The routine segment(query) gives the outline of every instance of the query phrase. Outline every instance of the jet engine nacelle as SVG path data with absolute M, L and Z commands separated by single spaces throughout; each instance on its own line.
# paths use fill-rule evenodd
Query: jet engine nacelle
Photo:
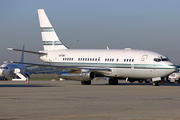
M 57 74 L 59 75 L 59 78 L 68 79 L 69 80 L 84 81 L 88 81 L 94 79 L 95 75 L 94 72 L 89 71 L 89 72 L 75 73 L 61 73 Z

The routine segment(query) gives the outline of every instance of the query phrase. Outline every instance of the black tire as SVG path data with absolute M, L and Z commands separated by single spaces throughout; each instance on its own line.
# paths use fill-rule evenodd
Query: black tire
M 8 79 L 4 76 L 3 75 L 2 80 L 6 81 Z
M 113 85 L 113 79 L 110 78 L 109 81 L 109 85 Z
M 153 86 L 159 86 L 158 82 L 153 82 Z
M 132 80 L 129 81 L 130 83 L 134 83 L 134 81 Z
M 177 83 L 180 83 L 180 80 L 177 80 Z
M 118 79 L 115 79 L 115 85 L 118 85 Z
M 150 81 L 145 80 L 145 83 L 150 83 Z
M 81 84 L 84 85 L 91 85 L 91 81 L 81 81 Z
M 110 78 L 109 81 L 109 85 L 118 85 L 118 79 L 112 78 Z
M 138 80 L 139 83 L 143 83 L 143 80 Z

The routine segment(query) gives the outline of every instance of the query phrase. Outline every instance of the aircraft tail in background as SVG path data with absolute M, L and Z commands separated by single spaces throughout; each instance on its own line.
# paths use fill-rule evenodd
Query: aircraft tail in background
M 22 51 L 21 58 L 20 62 L 24 62 L 24 52 Z M 23 49 L 22 50 L 24 50 L 24 46 L 23 44 Z

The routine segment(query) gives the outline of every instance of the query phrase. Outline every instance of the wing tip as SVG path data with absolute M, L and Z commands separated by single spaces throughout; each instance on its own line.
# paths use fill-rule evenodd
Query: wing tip
M 4 61 L 4 63 L 13 63 L 13 61 Z
M 13 48 L 6 48 L 9 50 L 13 50 Z

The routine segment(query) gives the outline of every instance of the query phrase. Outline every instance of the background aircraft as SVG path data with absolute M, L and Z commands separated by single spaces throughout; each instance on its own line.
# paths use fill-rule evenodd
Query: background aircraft
M 25 81 L 26 79 L 31 77 L 31 74 L 28 72 L 26 72 L 26 66 L 22 64 L 6 63 L 5 63 L 1 65 L 0 70 L 1 79 L 3 80 L 7 80 L 7 77 L 10 77 L 15 78 L 11 80 L 18 80 Z M 22 52 L 21 58 L 20 62 L 23 63 L 24 61 L 24 52 Z M 23 51 L 24 49 L 24 44 L 23 46 Z

